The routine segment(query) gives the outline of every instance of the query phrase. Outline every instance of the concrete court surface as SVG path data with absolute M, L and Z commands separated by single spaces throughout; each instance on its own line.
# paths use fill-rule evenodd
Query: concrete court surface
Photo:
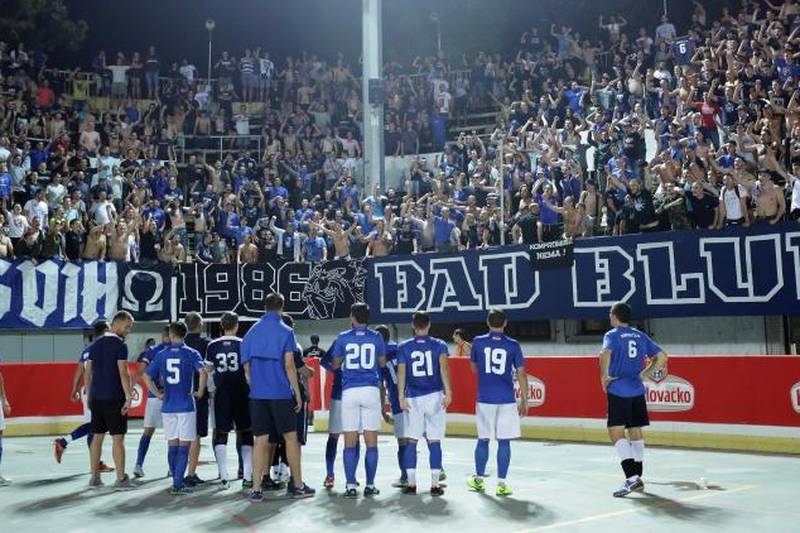
M 797 496 L 800 485 L 800 459 L 792 457 L 655 448 L 648 448 L 645 463 L 646 492 L 615 500 L 610 493 L 621 483 L 621 473 L 612 446 L 521 441 L 512 444 L 512 461 L 509 482 L 516 493 L 506 500 L 494 496 L 494 478 L 487 479 L 487 495 L 471 493 L 464 484 L 472 469 L 473 439 L 448 438 L 444 445 L 444 463 L 448 476 L 445 497 L 433 498 L 427 492 L 427 451 L 423 445 L 419 457 L 420 495 L 407 497 L 391 486 L 397 475 L 394 439 L 381 435 L 377 485 L 383 492 L 374 499 L 345 500 L 341 497 L 343 475 L 340 455 L 337 461 L 337 487 L 331 492 L 323 490 L 325 435 L 311 433 L 304 454 L 304 478 L 319 491 L 313 500 L 292 501 L 271 493 L 263 504 L 251 504 L 245 500 L 236 481 L 228 492 L 211 482 L 190 496 L 177 499 L 166 494 L 166 445 L 159 430 L 153 440 L 144 470 L 149 474 L 135 491 L 115 492 L 108 488 L 92 491 L 87 488 L 87 452 L 83 440 L 70 445 L 60 466 L 54 462 L 51 437 L 5 438 L 2 472 L 15 483 L 0 490 L 0 533 L 57 531 L 61 532 L 230 531 L 434 531 L 521 533 L 542 530 L 585 531 L 695 531 L 701 529 L 723 531 L 800 531 L 800 507 Z M 198 472 L 206 480 L 217 476 L 210 447 L 204 447 Z M 134 462 L 140 428 L 130 431 L 126 442 L 128 465 Z M 235 447 L 230 446 L 230 469 L 235 470 Z M 489 474 L 496 472 L 492 444 Z M 110 460 L 110 443 L 106 440 L 103 458 Z M 106 485 L 113 483 L 114 474 L 104 474 Z M 363 482 L 363 465 L 358 473 Z

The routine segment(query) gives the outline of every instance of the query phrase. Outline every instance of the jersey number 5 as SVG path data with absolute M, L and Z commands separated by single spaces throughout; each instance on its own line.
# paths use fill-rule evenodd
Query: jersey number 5
M 180 359 L 167 359 L 166 363 L 166 367 L 168 374 L 166 381 L 169 384 L 178 384 L 180 381 Z

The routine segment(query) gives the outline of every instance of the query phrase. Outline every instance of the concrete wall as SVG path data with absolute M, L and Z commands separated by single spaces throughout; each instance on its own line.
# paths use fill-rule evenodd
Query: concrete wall
M 710 317 L 706 318 L 685 318 L 651 319 L 646 322 L 646 328 L 670 354 L 750 354 L 783 353 L 783 324 L 781 317 Z M 47 362 L 76 360 L 88 340 L 81 331 L 38 331 L 32 332 L 10 331 L 0 332 L 0 352 L 5 362 Z M 553 320 L 551 324 L 552 338 L 548 341 L 521 341 L 525 355 L 597 355 L 602 338 L 598 335 L 584 336 L 576 335 L 576 321 Z M 313 334 L 319 335 L 322 347 L 327 348 L 339 332 L 348 328 L 348 320 L 331 320 L 327 321 L 298 321 L 296 325 L 297 340 L 305 347 L 309 345 L 309 337 Z M 147 338 L 160 339 L 162 324 L 136 323 L 127 341 L 131 358 L 140 353 Z M 403 339 L 411 335 L 410 327 L 406 324 L 393 325 L 393 337 Z

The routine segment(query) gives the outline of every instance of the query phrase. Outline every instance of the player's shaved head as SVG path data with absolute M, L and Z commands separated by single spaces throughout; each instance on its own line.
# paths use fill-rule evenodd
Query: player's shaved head
M 203 321 L 202 317 L 199 313 L 195 312 L 191 312 L 186 314 L 185 321 L 185 325 L 188 329 L 188 331 L 193 333 L 197 333 L 201 330 L 203 325 Z
M 610 313 L 611 316 L 615 318 L 619 323 L 624 324 L 630 324 L 632 313 L 631 307 L 627 303 L 623 302 L 618 302 L 612 306 Z

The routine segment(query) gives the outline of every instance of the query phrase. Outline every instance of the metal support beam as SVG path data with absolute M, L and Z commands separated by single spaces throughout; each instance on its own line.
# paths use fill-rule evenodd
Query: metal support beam
M 382 0 L 362 0 L 362 22 L 363 104 L 364 108 L 363 121 L 363 132 L 364 138 L 363 155 L 365 196 L 371 195 L 374 184 L 384 185 L 384 117 L 383 96 L 377 102 L 374 97 L 370 99 L 370 80 L 380 80 L 381 87 L 383 82 L 382 67 Z M 386 94 L 382 89 L 375 93 Z

